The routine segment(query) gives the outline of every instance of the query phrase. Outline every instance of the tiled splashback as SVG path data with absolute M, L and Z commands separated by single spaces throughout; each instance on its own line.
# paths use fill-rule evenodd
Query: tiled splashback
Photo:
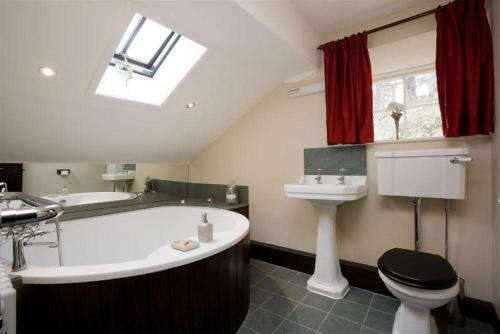
M 170 195 L 173 197 L 182 198 L 186 197 L 193 198 L 211 198 L 215 201 L 225 202 L 227 185 L 179 182 L 174 181 L 153 179 L 153 188 L 158 192 Z M 248 196 L 249 190 L 248 186 L 237 185 L 238 201 L 240 203 L 248 203 Z
M 367 167 L 366 146 L 362 145 L 355 145 L 351 146 L 339 146 L 319 148 L 304 149 L 304 171 L 305 175 L 317 175 L 317 169 L 322 169 L 321 173 L 324 175 L 338 175 L 340 167 L 346 169 L 345 175 L 367 175 Z

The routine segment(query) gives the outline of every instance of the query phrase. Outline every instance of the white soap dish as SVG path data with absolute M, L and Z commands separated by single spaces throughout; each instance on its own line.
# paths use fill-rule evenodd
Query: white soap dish
M 186 252 L 199 247 L 199 243 L 198 241 L 190 240 L 177 240 L 171 243 L 172 248 L 185 252 Z

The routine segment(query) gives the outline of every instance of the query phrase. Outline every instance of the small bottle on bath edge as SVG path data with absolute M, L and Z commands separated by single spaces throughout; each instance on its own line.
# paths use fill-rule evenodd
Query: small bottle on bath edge
M 213 226 L 210 222 L 209 224 L 207 217 L 207 213 L 202 213 L 202 221 L 198 226 L 198 240 L 201 242 L 209 242 L 213 240 Z

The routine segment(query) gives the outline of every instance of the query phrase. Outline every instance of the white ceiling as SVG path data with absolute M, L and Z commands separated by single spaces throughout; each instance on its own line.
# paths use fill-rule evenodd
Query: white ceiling
M 323 38 L 328 34 L 363 22 L 367 20 L 392 14 L 428 0 L 291 0 L 304 15 L 306 19 L 316 32 Z
M 235 0 L 231 1 L 149 1 L 0 1 L 0 161 L 135 162 L 186 162 L 213 141 L 248 110 L 284 80 L 298 74 L 317 69 L 320 57 L 315 48 L 319 41 L 319 33 L 377 14 L 380 8 L 396 10 L 418 1 L 369 0 L 345 1 L 330 0 L 256 1 Z M 117 44 L 131 17 L 136 11 L 208 47 L 207 54 L 160 108 L 96 96 L 93 92 Z M 56 68 L 57 76 L 50 78 L 41 77 L 36 70 L 45 64 Z M 193 100 L 197 104 L 195 109 L 187 110 L 184 105 Z

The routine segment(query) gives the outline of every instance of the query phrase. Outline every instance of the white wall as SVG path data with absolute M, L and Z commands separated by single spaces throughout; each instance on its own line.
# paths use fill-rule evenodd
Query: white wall
M 106 172 L 105 164 L 91 163 L 24 163 L 23 184 L 23 191 L 30 194 L 37 195 L 45 195 L 53 193 L 60 193 L 63 186 L 67 186 L 70 193 L 82 192 L 113 191 L 113 182 L 102 179 L 101 174 Z M 128 190 L 134 192 L 143 191 L 144 181 L 147 176 L 158 179 L 184 182 L 188 182 L 189 176 L 189 166 L 186 164 L 162 163 L 138 163 L 136 166 L 136 176 L 134 180 L 129 182 Z M 57 169 L 71 169 L 71 174 L 65 178 L 56 174 Z
M 287 91 L 298 85 L 281 85 L 252 109 L 220 137 L 192 160 L 190 167 L 190 182 L 225 183 L 231 179 L 250 186 L 251 239 L 309 252 L 315 252 L 316 214 L 312 206 L 305 201 L 286 198 L 283 192 L 283 183 L 296 182 L 303 172 L 303 148 L 326 146 L 324 93 L 293 99 L 287 98 Z M 338 225 L 337 229 L 340 255 L 343 259 L 373 265 L 384 251 L 393 247 L 413 248 L 413 207 L 410 199 L 381 197 L 376 194 L 376 169 L 373 153 L 378 150 L 465 147 L 469 149 L 474 161 L 467 170 L 467 200 L 457 202 L 450 214 L 450 260 L 457 271 L 466 281 L 466 295 L 484 300 L 492 301 L 492 194 L 491 139 L 487 137 L 466 139 L 367 145 L 369 192 L 365 199 L 342 205 L 338 213 Z M 444 218 L 442 201 L 424 199 L 422 216 L 423 224 L 423 250 L 440 254 L 444 253 Z M 370 36 L 368 45 L 372 48 L 434 30 L 435 22 L 433 16 Z M 437 5 L 437 1 L 430 1 L 422 5 L 389 17 L 344 30 L 325 37 L 326 41 L 367 29 L 429 9 Z M 320 74 L 310 82 L 322 80 Z
M 105 172 L 105 165 L 92 163 L 24 163 L 23 182 L 23 191 L 29 194 L 40 196 L 55 193 L 60 193 L 63 186 L 67 186 L 70 192 L 112 191 L 112 183 L 101 178 L 101 174 Z M 57 169 L 71 169 L 71 175 L 63 177 L 56 173 Z
M 136 165 L 136 176 L 130 187 L 130 191 L 135 192 L 141 192 L 144 188 L 144 182 L 147 176 L 151 177 L 153 179 L 168 180 L 173 181 L 184 182 L 188 182 L 189 178 L 189 165 L 185 164 L 161 163 L 140 163 Z
M 493 148 L 493 173 L 495 189 L 494 190 L 493 202 L 494 208 L 494 238 L 493 271 L 493 280 L 494 284 L 493 289 L 493 300 L 498 314 L 500 317 L 500 205 L 497 201 L 500 197 L 500 136 L 497 131 L 500 131 L 500 66 L 500 3 L 497 1 L 493 1 L 492 4 L 492 16 L 491 14 L 493 29 L 494 57 L 495 61 L 495 75 L 496 79 L 495 90 L 496 109 L 495 113 L 496 123 L 496 130 L 497 132 L 494 137 Z

